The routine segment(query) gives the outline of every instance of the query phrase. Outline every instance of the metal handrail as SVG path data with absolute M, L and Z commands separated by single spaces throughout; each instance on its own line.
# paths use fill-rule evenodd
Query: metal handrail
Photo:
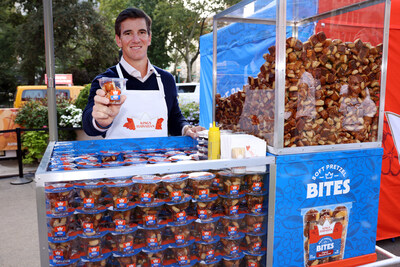
M 375 246 L 375 249 L 377 253 L 380 253 L 388 257 L 388 259 L 367 264 L 359 266 L 360 267 L 372 267 L 391 266 L 398 266 L 400 262 L 400 257 L 395 255 L 390 252 L 385 250 L 378 246 Z

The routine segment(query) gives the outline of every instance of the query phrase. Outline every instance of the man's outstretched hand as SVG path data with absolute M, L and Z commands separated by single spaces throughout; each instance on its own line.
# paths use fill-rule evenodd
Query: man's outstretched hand
M 100 89 L 99 88 L 96 92 L 96 96 L 94 97 L 94 101 L 95 103 L 93 107 L 92 115 L 95 120 L 100 126 L 105 127 L 109 126 L 113 121 L 114 119 L 118 114 L 122 105 L 126 99 L 126 95 L 121 95 L 121 99 L 120 104 L 110 104 L 110 100 L 105 96 L 106 94 L 104 90 Z

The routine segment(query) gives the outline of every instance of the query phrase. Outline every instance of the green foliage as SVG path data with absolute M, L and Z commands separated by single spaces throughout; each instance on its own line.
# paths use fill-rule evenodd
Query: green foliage
M 172 62 L 171 56 L 175 49 L 179 52 L 188 66 L 189 73 L 191 65 L 198 55 L 198 41 L 201 34 L 210 28 L 205 19 L 215 12 L 225 9 L 240 0 L 188 0 L 184 6 L 181 0 L 89 0 L 85 1 L 75 0 L 52 0 L 55 65 L 55 73 L 72 73 L 76 84 L 87 84 L 97 75 L 118 61 L 118 48 L 115 43 L 114 22 L 119 12 L 128 7 L 134 6 L 142 9 L 153 18 L 152 37 L 152 42 L 148 52 L 149 58 L 154 65 L 165 68 Z M 45 64 L 45 52 L 43 10 L 43 0 L 2 0 L 0 4 L 0 91 L 6 93 L 0 96 L 0 102 L 7 100 L 4 96 L 14 92 L 17 84 L 44 84 Z
M 98 74 L 118 61 L 118 50 L 114 40 L 114 36 L 106 26 L 105 19 L 95 9 L 95 1 L 61 0 L 52 0 L 54 47 L 56 73 L 73 73 L 75 84 L 84 84 L 89 82 Z M 6 44 L 13 44 L 14 54 L 11 48 L 5 52 L 14 55 L 14 65 L 21 79 L 20 84 L 44 84 L 45 60 L 43 9 L 43 1 L 36 1 L 16 0 L 6 9 L 19 18 L 13 26 L 16 33 L 6 40 Z
M 48 110 L 46 105 L 45 107 L 41 101 L 28 101 L 19 109 L 16 117 L 15 122 L 16 123 L 25 128 L 35 129 L 36 128 L 43 128 L 43 126 L 47 126 L 48 122 Z
M 29 101 L 24 104 L 18 111 L 15 122 L 22 126 L 24 128 L 31 129 L 35 129 L 44 128 L 48 127 L 48 116 L 47 99 L 42 99 L 37 101 Z M 79 127 L 81 124 L 81 115 L 82 110 L 75 107 L 70 101 L 63 98 L 57 98 L 57 116 L 58 126 L 67 128 L 74 127 Z M 75 131 L 71 130 L 59 130 L 58 133 L 60 141 L 74 140 L 76 137 Z
M 180 104 L 180 108 L 182 113 L 191 124 L 198 124 L 199 122 L 199 115 L 200 113 L 199 104 L 194 102 L 190 102 L 192 103 Z
M 41 158 L 42 158 L 47 146 L 49 137 L 49 134 L 41 131 L 37 132 L 25 132 L 22 136 L 22 140 L 23 148 L 26 152 L 23 159 L 23 163 L 25 164 L 29 164 L 37 162 L 40 162 Z
M 84 87 L 80 92 L 80 93 L 77 98 L 74 104 L 75 104 L 76 107 L 82 110 L 85 108 L 88 102 L 89 93 L 90 93 L 91 84 L 88 84 L 84 86 Z
M 116 64 L 119 60 L 118 52 L 118 48 L 115 42 L 114 33 L 107 27 L 105 18 L 95 11 L 93 5 L 85 1 L 79 1 L 76 10 L 68 14 L 80 14 L 79 17 L 81 21 L 79 22 L 78 33 L 79 38 L 72 46 L 74 50 L 71 55 L 67 54 L 64 56 L 69 59 L 73 57 L 68 67 L 73 70 L 69 72 L 75 76 L 82 75 L 82 80 L 73 79 L 76 84 L 86 84 L 91 82 L 94 77 L 103 72 L 109 67 Z M 80 9 L 84 6 L 84 10 Z
M 2 1 L 0 4 L 0 23 L 1 27 L 0 34 L 0 90 L 0 105 L 3 105 L 7 107 L 11 107 L 13 102 L 9 101 L 10 99 L 9 94 L 13 94 L 17 85 L 18 75 L 16 69 L 16 65 L 18 60 L 15 54 L 15 41 L 13 37 L 17 34 L 14 21 L 17 19 L 12 10 L 10 3 Z
M 199 55 L 199 45 L 195 40 L 199 38 L 201 30 L 201 26 L 204 22 L 205 18 L 200 18 L 201 10 L 189 10 L 183 0 L 173 0 L 166 2 L 162 2 L 156 7 L 154 20 L 159 24 L 164 24 L 165 30 L 169 32 L 169 36 L 168 40 L 171 48 L 176 51 L 183 59 L 187 67 L 186 80 L 190 83 L 192 60 L 194 61 Z

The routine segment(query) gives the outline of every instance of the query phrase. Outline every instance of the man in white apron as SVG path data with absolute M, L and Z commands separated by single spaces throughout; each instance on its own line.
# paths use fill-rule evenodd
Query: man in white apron
M 201 127 L 191 127 L 182 114 L 179 107 L 175 82 L 173 76 L 169 73 L 152 65 L 147 56 L 147 50 L 151 42 L 151 18 L 141 10 L 134 8 L 128 8 L 120 13 L 115 22 L 116 43 L 122 50 L 122 56 L 119 64 L 110 68 L 104 73 L 97 76 L 92 83 L 88 104 L 83 113 L 83 127 L 88 136 L 101 135 L 111 139 L 147 137 L 159 137 L 171 135 L 185 135 L 193 137 L 197 137 L 197 132 L 205 128 Z M 122 78 L 127 79 L 126 88 L 121 91 L 121 104 L 110 104 L 109 99 L 105 97 L 105 93 L 100 87 L 98 79 L 103 77 Z

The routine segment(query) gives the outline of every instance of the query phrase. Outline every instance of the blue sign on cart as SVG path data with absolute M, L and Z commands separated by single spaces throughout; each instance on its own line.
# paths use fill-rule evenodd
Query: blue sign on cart
M 350 151 L 330 152 L 276 156 L 276 162 L 277 166 L 274 235 L 273 266 L 309 266 L 375 253 L 376 234 L 379 198 L 381 165 L 383 152 L 382 148 Z

